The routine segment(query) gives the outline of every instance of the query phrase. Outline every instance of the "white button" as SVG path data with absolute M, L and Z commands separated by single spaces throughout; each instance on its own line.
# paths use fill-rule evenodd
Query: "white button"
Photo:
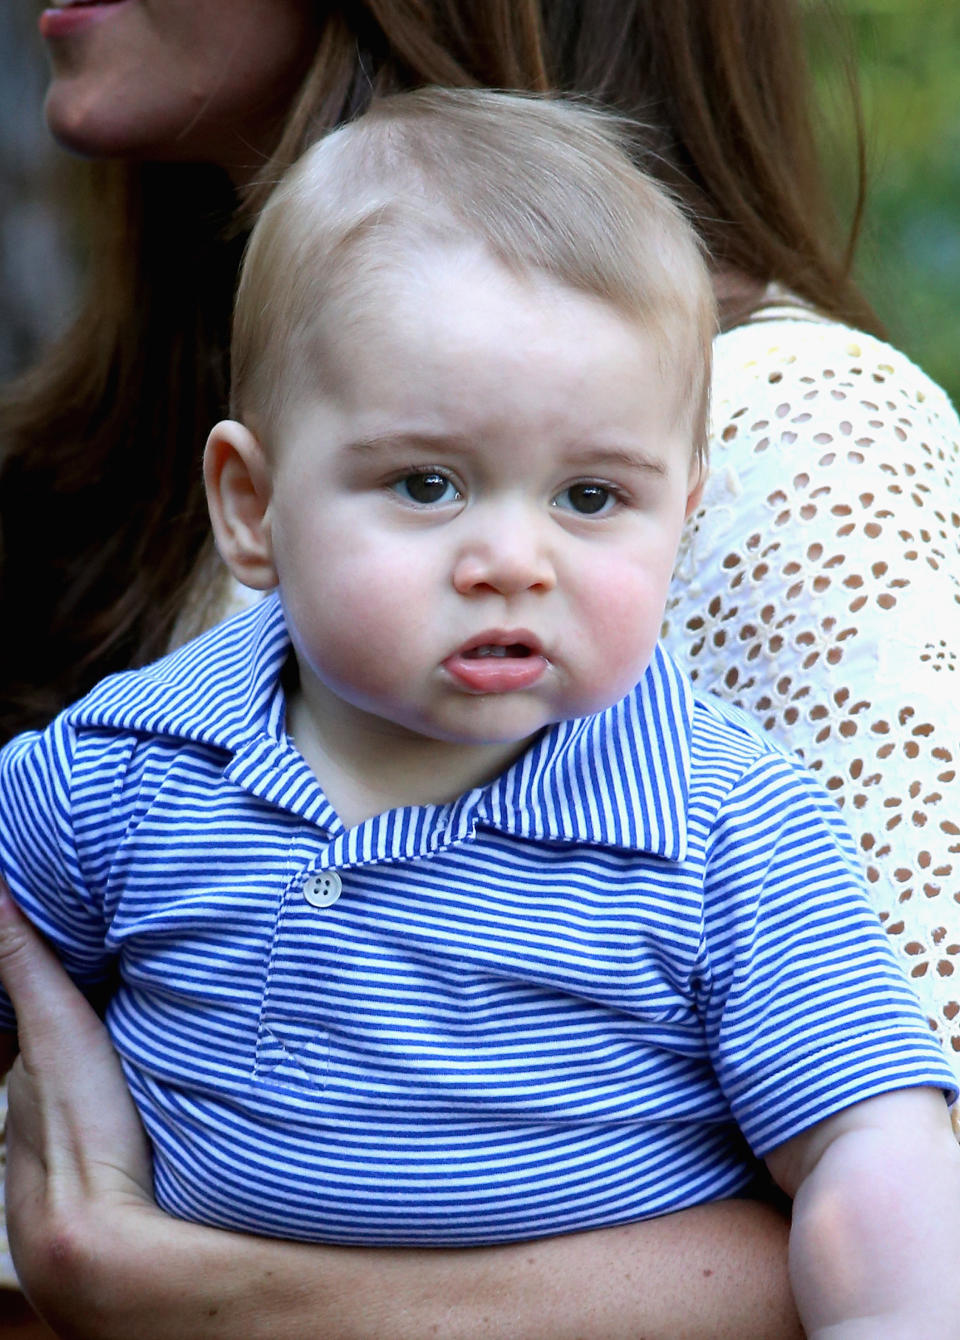
M 310 877 L 305 881 L 303 889 L 303 896 L 310 905 L 317 908 L 325 908 L 334 903 L 340 896 L 342 889 L 342 881 L 337 871 L 327 870 Z

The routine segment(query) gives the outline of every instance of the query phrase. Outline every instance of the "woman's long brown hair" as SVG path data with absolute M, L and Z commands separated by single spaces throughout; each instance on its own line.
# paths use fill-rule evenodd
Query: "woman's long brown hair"
M 312 138 L 363 107 L 372 94 L 430 83 L 576 92 L 618 109 L 642 123 L 651 167 L 688 203 L 718 268 L 755 282 L 719 290 L 725 326 L 744 319 L 765 283 L 775 279 L 829 315 L 870 330 L 877 322 L 849 275 L 861 196 L 848 240 L 839 235 L 825 197 L 817 158 L 799 12 L 792 0 L 361 0 L 330 4 L 316 54 L 274 155 L 240 201 L 222 172 L 204 164 L 91 165 L 95 204 L 87 301 L 74 325 L 40 365 L 12 388 L 0 417 L 5 462 L 0 485 L 3 560 L 0 578 L 0 738 L 43 721 L 109 671 L 143 663 L 165 650 L 187 594 L 212 567 L 199 463 L 206 431 L 227 409 L 229 308 L 245 229 L 279 176 Z

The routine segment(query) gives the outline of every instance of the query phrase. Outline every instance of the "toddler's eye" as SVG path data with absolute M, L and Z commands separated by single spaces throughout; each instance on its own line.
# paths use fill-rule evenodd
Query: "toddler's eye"
M 402 497 L 419 505 L 429 505 L 457 501 L 461 495 L 453 483 L 444 475 L 437 471 L 428 470 L 413 472 L 396 481 L 391 487 Z
M 584 482 L 571 485 L 558 494 L 554 504 L 565 510 L 569 510 L 581 515 L 598 515 L 610 510 L 617 499 L 612 490 L 599 483 Z

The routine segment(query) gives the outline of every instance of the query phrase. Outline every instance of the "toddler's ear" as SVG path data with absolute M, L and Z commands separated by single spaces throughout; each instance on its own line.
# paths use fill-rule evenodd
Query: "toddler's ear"
M 204 477 L 208 506 L 217 548 L 235 578 L 243 584 L 257 590 L 269 590 L 277 584 L 268 511 L 270 496 L 270 471 L 262 446 L 250 430 L 237 421 L 225 420 L 215 425 L 208 438 L 204 455 Z
M 684 519 L 688 519 L 694 513 L 701 503 L 707 479 L 708 467 L 705 460 L 698 458 L 692 463 L 688 480 L 688 493 Z

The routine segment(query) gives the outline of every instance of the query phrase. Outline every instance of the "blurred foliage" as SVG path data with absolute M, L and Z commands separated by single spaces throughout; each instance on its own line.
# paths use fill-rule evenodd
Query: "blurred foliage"
M 850 25 L 864 108 L 868 171 L 867 215 L 858 254 L 858 275 L 894 342 L 948 390 L 955 404 L 960 404 L 960 0 L 835 0 L 834 6 Z M 842 207 L 849 212 L 853 167 L 850 143 L 850 107 L 839 88 L 836 34 L 825 24 L 822 0 L 808 0 L 814 69 L 826 122 L 824 149 L 831 185 Z

